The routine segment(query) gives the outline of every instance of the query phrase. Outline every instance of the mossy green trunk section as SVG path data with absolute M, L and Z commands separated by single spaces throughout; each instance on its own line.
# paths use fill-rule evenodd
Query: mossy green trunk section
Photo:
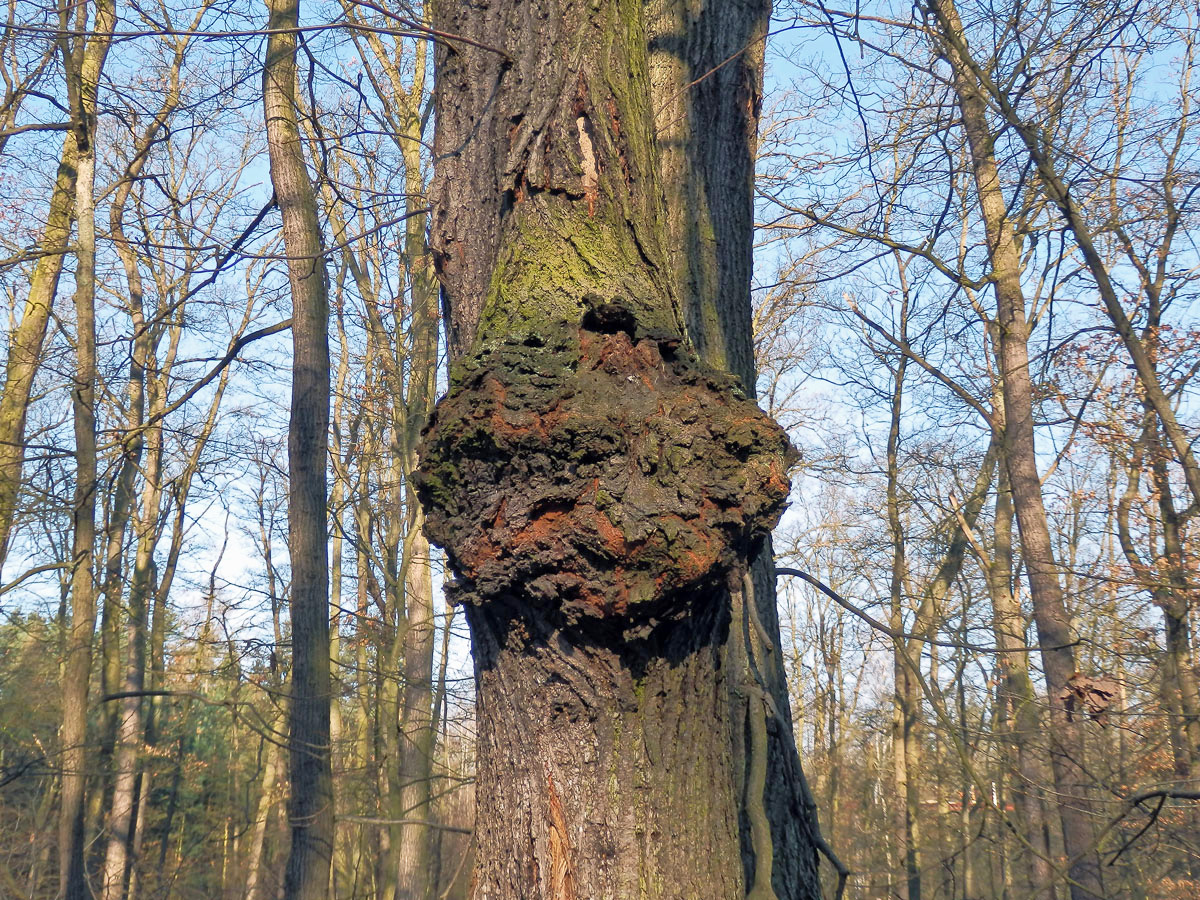
M 699 362 L 685 337 L 674 275 L 667 260 L 642 0 L 495 0 L 485 3 L 439 0 L 431 5 L 435 30 L 459 37 L 439 44 L 431 243 L 442 285 L 452 358 L 451 389 L 425 435 L 418 486 L 428 513 L 428 534 L 449 553 L 455 597 L 466 605 L 476 663 L 479 758 L 475 898 L 738 900 L 746 894 L 739 838 L 740 773 L 733 755 L 743 721 L 731 700 L 739 674 L 726 666 L 731 591 L 784 506 L 791 451 L 781 430 L 735 387 L 735 379 Z
M 662 195 L 658 184 L 641 1 L 635 0 L 469 4 L 446 0 L 432 5 L 437 27 L 495 49 L 452 41 L 438 48 L 437 166 L 432 192 L 431 243 L 447 306 L 451 351 L 454 357 L 507 336 L 536 335 L 562 324 L 579 322 L 587 295 L 620 299 L 647 329 L 683 334 L 662 245 Z

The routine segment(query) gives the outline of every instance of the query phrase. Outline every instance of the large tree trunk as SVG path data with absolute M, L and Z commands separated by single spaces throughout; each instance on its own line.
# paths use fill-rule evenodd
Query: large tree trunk
M 292 674 L 289 742 L 291 790 L 289 808 L 292 842 L 285 878 L 286 900 L 321 900 L 327 898 L 335 833 L 330 738 L 330 647 L 328 595 L 326 466 L 330 404 L 328 333 L 328 282 L 314 190 L 306 167 L 296 115 L 296 30 L 299 16 L 298 0 L 268 0 L 270 16 L 263 80 L 264 105 L 272 181 L 281 215 L 293 309 L 293 351 L 291 407 L 288 436 L 289 486 L 289 546 L 291 565 Z
M 479 740 L 476 897 L 742 897 L 746 879 L 740 859 L 738 796 L 745 786 L 751 818 L 764 823 L 765 747 L 735 776 L 735 729 L 761 741 L 762 698 L 750 702 L 745 720 L 731 701 L 740 667 L 726 665 L 731 601 L 786 493 L 784 436 L 752 403 L 735 395 L 730 379 L 702 365 L 685 346 L 674 273 L 667 264 L 647 73 L 647 44 L 641 0 L 548 4 L 507 1 L 471 9 L 449 1 L 434 5 L 434 28 L 466 38 L 440 47 L 433 233 L 456 360 L 450 397 L 440 406 L 424 449 L 420 486 L 429 511 L 429 534 L 445 547 L 457 578 L 453 591 L 465 605 L 475 651 Z M 771 897 L 765 848 L 749 875 L 757 896 Z M 742 696 L 763 698 L 759 684 L 741 683 Z

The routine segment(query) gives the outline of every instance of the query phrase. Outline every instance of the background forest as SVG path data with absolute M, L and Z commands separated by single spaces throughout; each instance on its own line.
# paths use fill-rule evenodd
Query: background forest
M 845 897 L 967 900 L 1068 895 L 1069 845 L 1100 849 L 1096 888 L 1107 898 L 1188 898 L 1200 893 L 1200 678 L 1196 648 L 1200 324 L 1198 26 L 1194 4 L 1099 0 L 828 4 L 777 0 L 769 39 L 759 156 L 755 327 L 759 401 L 801 449 L 791 506 L 775 538 L 783 643 L 798 741 L 826 840 L 850 871 Z M 0 425 L 0 897 L 53 898 L 59 891 L 60 810 L 80 802 L 88 880 L 102 898 L 275 898 L 287 855 L 287 687 L 291 666 L 286 500 L 291 300 L 266 155 L 262 78 L 266 8 L 222 0 L 8 0 L 0 53 L 0 289 L 7 314 Z M 432 54 L 425 11 L 396 2 L 326 0 L 305 4 L 299 37 L 298 121 L 320 207 L 331 301 L 332 411 L 328 465 L 336 836 L 331 898 L 465 898 L 472 856 L 474 754 L 471 665 L 459 611 L 442 601 L 442 565 L 410 488 L 418 437 L 444 379 L 428 243 Z M 1021 352 L 1030 360 L 1026 383 L 1000 377 Z

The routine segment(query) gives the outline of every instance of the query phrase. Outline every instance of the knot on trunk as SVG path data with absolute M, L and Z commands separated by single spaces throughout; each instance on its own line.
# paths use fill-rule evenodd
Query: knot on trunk
M 786 470 L 796 456 L 781 428 L 735 389 L 732 378 L 701 367 L 689 356 L 676 352 L 679 340 L 634 335 L 631 330 L 564 326 L 550 338 L 508 340 L 456 367 L 454 383 L 425 432 L 416 484 L 427 513 L 427 535 L 446 550 L 457 581 L 452 587 L 458 599 L 478 604 L 505 597 L 564 613 L 568 621 L 621 618 L 623 626 L 649 627 L 669 616 L 689 613 L 689 603 L 712 593 L 698 590 L 744 562 L 778 520 L 790 490 Z

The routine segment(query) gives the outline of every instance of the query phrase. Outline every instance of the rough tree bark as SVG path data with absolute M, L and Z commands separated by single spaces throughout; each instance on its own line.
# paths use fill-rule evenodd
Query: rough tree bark
M 291 563 L 292 684 L 290 694 L 289 769 L 291 784 L 289 811 L 292 840 L 283 893 L 287 900 L 323 900 L 328 892 L 335 832 L 330 737 L 330 646 L 328 594 L 326 466 L 330 409 L 330 369 L 328 345 L 328 282 L 315 193 L 306 165 L 296 115 L 296 31 L 299 15 L 298 0 L 268 0 L 269 28 L 263 77 L 263 94 L 272 183 L 281 214 L 293 308 L 292 394 L 288 436 L 289 488 L 289 548 Z
M 728 661 L 732 593 L 742 594 L 750 562 L 785 501 L 788 448 L 782 432 L 739 392 L 734 379 L 699 362 L 685 340 L 676 275 L 669 263 L 650 99 L 646 30 L 641 0 L 494 3 L 484 7 L 444 0 L 433 5 L 434 29 L 459 36 L 438 48 L 433 243 L 442 283 L 454 366 L 451 387 L 426 436 L 419 480 L 431 537 L 446 548 L 472 634 L 476 666 L 479 755 L 476 898 L 717 897 L 772 896 L 765 849 L 746 876 L 740 859 L 739 796 L 745 784 L 751 820 L 764 823 L 765 747 L 735 770 L 735 731 L 757 732 L 755 717 L 736 718 L 733 695 L 763 696 L 758 684 L 730 685 L 742 670 Z

